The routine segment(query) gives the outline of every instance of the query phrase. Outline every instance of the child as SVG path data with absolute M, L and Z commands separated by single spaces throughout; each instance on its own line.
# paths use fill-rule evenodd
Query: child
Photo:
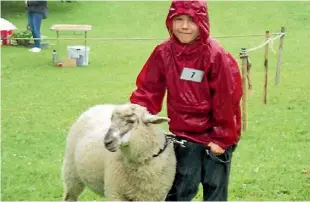
M 25 0 L 25 3 L 28 16 L 28 26 L 32 32 L 33 38 L 41 38 L 41 31 L 40 33 L 42 19 L 48 18 L 47 17 L 47 1 L 45 0 L 33 1 L 35 0 Z M 40 52 L 41 50 L 41 40 L 37 39 L 35 40 L 34 41 L 34 47 L 29 50 L 32 52 Z
M 203 184 L 203 200 L 215 200 L 220 201 L 227 200 L 227 195 L 230 165 L 229 159 L 232 155 L 232 151 L 239 141 L 241 130 L 240 108 L 239 104 L 242 94 L 241 78 L 238 65 L 234 58 L 222 48 L 220 44 L 210 37 L 210 27 L 207 7 L 204 1 L 177 1 L 173 0 L 166 21 L 166 25 L 170 35 L 170 39 L 157 46 L 148 59 L 138 76 L 136 82 L 137 88 L 130 97 L 130 102 L 144 106 L 153 114 L 158 114 L 161 110 L 164 96 L 167 89 L 167 114 L 170 119 L 169 130 L 179 138 L 189 140 L 185 148 L 175 144 L 175 150 L 178 163 L 174 183 L 166 199 L 168 201 L 191 201 L 197 193 L 199 184 Z

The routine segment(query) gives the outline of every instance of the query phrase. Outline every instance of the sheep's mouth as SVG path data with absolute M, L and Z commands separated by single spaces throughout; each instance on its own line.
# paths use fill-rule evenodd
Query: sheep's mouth
M 111 152 L 116 152 L 118 150 L 119 146 L 117 145 L 105 145 L 107 150 Z
M 111 148 L 106 148 L 111 152 L 116 152 L 118 149 L 118 147 L 115 147 Z
M 118 150 L 119 146 L 116 142 L 112 140 L 108 141 L 106 140 L 104 143 L 107 150 L 108 150 L 112 152 L 116 152 Z

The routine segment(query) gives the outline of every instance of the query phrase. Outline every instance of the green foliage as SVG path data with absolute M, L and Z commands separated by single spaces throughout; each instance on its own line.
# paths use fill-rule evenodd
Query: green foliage
M 30 30 L 23 30 L 21 31 L 15 31 L 12 36 L 14 38 L 29 38 L 29 40 L 32 36 L 32 34 Z
M 15 40 L 18 45 L 22 45 L 26 46 L 30 44 L 30 41 L 32 37 L 32 34 L 30 30 L 23 30 L 21 31 L 15 31 L 12 36 L 12 40 Z

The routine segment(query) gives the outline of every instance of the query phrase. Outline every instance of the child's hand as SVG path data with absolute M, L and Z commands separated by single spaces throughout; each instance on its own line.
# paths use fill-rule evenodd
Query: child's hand
M 212 142 L 211 142 L 206 146 L 210 147 L 211 152 L 216 155 L 220 155 L 224 153 L 226 151 L 218 145 Z

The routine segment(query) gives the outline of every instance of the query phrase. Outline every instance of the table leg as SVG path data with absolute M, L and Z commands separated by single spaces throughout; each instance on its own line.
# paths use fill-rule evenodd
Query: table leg
M 57 37 L 55 38 L 57 38 L 56 43 L 56 63 L 60 62 L 59 61 L 59 32 L 57 29 L 56 33 Z
M 85 31 L 85 36 L 84 34 L 85 39 L 84 40 L 85 52 L 84 54 L 86 55 L 84 55 L 86 60 L 87 54 L 86 56 L 87 53 L 87 31 Z M 87 64 L 86 65 L 87 67 Z

